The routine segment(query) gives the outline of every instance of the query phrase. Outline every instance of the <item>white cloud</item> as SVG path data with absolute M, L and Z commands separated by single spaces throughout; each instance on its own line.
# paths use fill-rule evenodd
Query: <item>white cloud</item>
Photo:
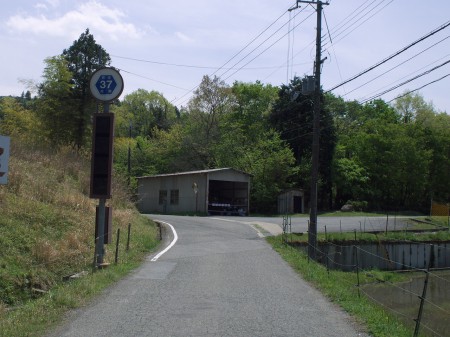
M 125 14 L 120 10 L 110 8 L 94 0 L 81 4 L 77 8 L 66 13 L 61 16 L 53 18 L 43 15 L 32 16 L 30 15 L 16 15 L 9 18 L 6 23 L 10 30 L 38 35 L 45 35 L 55 37 L 66 37 L 75 38 L 88 27 L 97 34 L 101 34 L 104 38 L 108 38 L 113 40 L 126 39 L 140 39 L 145 33 L 124 20 Z M 58 4 L 58 1 L 50 0 L 48 3 L 52 6 Z M 39 8 L 49 8 L 44 3 L 40 3 Z
M 59 6 L 60 1 L 58 0 L 45 0 L 44 3 L 38 3 L 33 7 L 40 10 L 49 10 L 49 5 L 51 8 L 55 8 Z
M 175 36 L 180 40 L 183 42 L 188 43 L 190 43 L 194 41 L 193 39 L 186 35 L 180 32 L 175 32 Z
M 48 8 L 46 4 L 42 3 L 38 3 L 33 7 L 39 10 L 47 10 Z

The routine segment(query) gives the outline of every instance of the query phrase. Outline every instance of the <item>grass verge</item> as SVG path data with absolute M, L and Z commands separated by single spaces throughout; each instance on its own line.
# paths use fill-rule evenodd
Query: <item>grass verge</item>
M 268 237 L 267 240 L 272 246 L 295 271 L 302 275 L 302 277 L 317 288 L 332 301 L 339 305 L 352 316 L 356 318 L 358 322 L 367 327 L 367 332 L 375 337 L 389 337 L 393 336 L 400 337 L 410 337 L 411 333 L 410 329 L 406 328 L 398 319 L 375 304 L 363 295 L 358 296 L 358 291 L 356 277 L 355 273 L 327 270 L 324 266 L 309 260 L 307 256 L 302 252 L 283 243 L 281 236 L 275 237 Z M 374 272 L 360 274 L 360 284 L 370 283 L 374 283 Z M 394 281 L 391 277 L 402 277 L 391 273 L 387 273 L 377 272 L 376 279 L 390 278 L 389 281 Z
M 85 305 L 89 300 L 98 295 L 106 288 L 139 266 L 145 256 L 158 245 L 157 234 L 157 228 L 153 222 L 139 215 L 133 225 L 129 251 L 126 253 L 126 235 L 122 236 L 119 247 L 119 261 L 118 265 L 112 264 L 106 269 L 94 272 L 90 269 L 91 265 L 86 265 L 84 270 L 90 271 L 88 275 L 82 278 L 67 282 L 57 284 L 46 293 L 38 298 L 26 302 L 10 310 L 0 309 L 0 336 L 4 337 L 25 336 L 42 336 L 51 328 L 58 324 L 63 318 L 65 313 L 70 310 Z M 106 256 L 111 261 L 113 252 L 109 251 Z
M 66 311 L 84 304 L 95 295 L 139 265 L 145 256 L 158 245 L 158 229 L 152 221 L 140 215 L 131 201 L 129 190 L 120 176 L 114 175 L 112 187 L 112 198 L 107 201 L 112 208 L 113 236 L 111 245 L 106 245 L 105 262 L 114 263 L 117 228 L 121 230 L 119 249 L 119 263 L 99 272 L 93 273 L 95 212 L 97 201 L 89 198 L 89 162 L 87 157 L 68 148 L 62 148 L 55 152 L 34 144 L 22 143 L 16 138 L 11 147 L 8 184 L 0 186 L 0 337 L 27 336 L 41 336 L 50 327 L 60 321 Z M 64 282 L 65 277 L 82 271 L 89 272 L 87 277 L 71 282 Z M 126 252 L 128 224 L 131 228 L 130 250 Z

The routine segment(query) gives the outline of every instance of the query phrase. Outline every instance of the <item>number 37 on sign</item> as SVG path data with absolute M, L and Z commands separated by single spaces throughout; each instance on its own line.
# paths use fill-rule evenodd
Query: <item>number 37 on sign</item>
M 90 89 L 92 94 L 97 100 L 105 102 L 110 102 L 119 97 L 122 92 L 123 88 L 123 80 L 121 75 L 116 69 L 112 68 L 102 68 L 93 73 L 90 80 Z

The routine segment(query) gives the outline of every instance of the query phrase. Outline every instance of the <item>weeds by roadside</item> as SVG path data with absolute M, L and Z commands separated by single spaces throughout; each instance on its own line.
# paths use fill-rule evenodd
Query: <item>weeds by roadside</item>
M 375 305 L 363 296 L 359 297 L 356 285 L 356 278 L 353 273 L 338 271 L 327 271 L 326 267 L 308 259 L 305 254 L 283 243 L 281 236 L 276 237 L 268 237 L 267 240 L 273 247 L 291 266 L 296 271 L 306 280 L 316 287 L 332 301 L 338 304 L 361 323 L 367 327 L 369 333 L 375 337 L 379 337 L 384 336 L 409 337 L 412 333 L 405 327 L 393 316 Z M 361 284 L 373 282 L 373 272 L 369 275 L 363 276 L 360 280 Z M 384 274 L 380 274 L 376 276 L 382 278 Z
M 86 158 L 68 148 L 55 153 L 25 145 L 18 142 L 12 142 L 8 184 L 0 187 L 0 271 L 0 336 L 40 336 L 50 326 L 59 320 L 65 311 L 81 305 L 104 288 L 136 267 L 139 263 L 158 243 L 157 227 L 154 223 L 140 215 L 130 201 L 130 194 L 120 177 L 113 177 L 113 198 L 107 202 L 113 209 L 113 242 L 118 227 L 125 234 L 128 224 L 132 224 L 131 250 L 125 252 L 126 235 L 122 234 L 119 249 L 120 253 L 119 264 L 97 273 L 91 273 L 94 250 L 95 210 L 96 200 L 89 199 L 89 163 Z M 88 270 L 90 275 L 82 279 L 69 282 L 62 282 L 65 276 Z M 105 261 L 114 262 L 114 247 L 106 246 Z

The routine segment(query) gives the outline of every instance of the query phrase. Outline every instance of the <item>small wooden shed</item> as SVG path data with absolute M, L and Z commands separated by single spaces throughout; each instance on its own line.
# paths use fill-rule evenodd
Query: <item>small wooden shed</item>
M 288 189 L 278 196 L 278 214 L 287 214 L 304 213 L 304 191 L 301 189 Z
M 229 168 L 220 168 L 205 170 L 184 172 L 141 177 L 137 178 L 138 182 L 138 209 L 143 213 L 195 213 L 227 215 L 248 215 L 249 209 L 249 200 L 251 175 L 235 169 Z

